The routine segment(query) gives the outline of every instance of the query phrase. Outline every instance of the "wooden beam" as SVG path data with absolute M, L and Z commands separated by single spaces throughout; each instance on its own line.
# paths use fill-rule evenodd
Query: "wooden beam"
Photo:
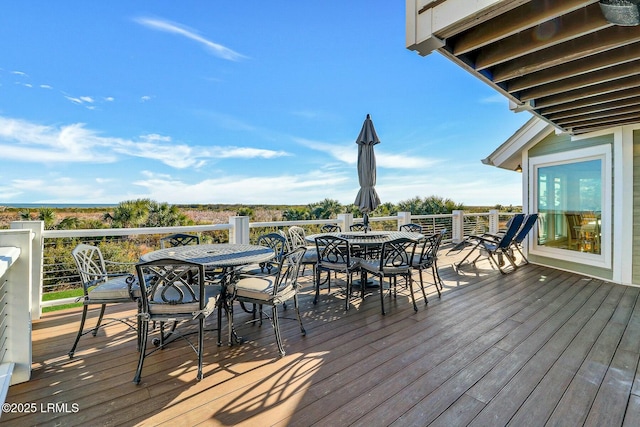
M 635 43 L 584 58 L 564 63 L 560 65 L 507 81 L 508 92 L 512 93 L 576 76 L 619 65 L 634 61 L 640 60 L 640 43 Z M 502 81 L 493 80 L 498 84 Z
M 622 99 L 626 99 L 636 97 L 640 97 L 640 87 L 635 87 L 630 89 L 618 92 L 614 94 L 608 93 L 603 94 L 589 98 L 575 98 L 564 103 L 560 103 L 547 106 L 536 106 L 536 111 L 545 116 L 554 113 L 563 113 L 581 108 L 591 107 L 591 106 L 620 101 Z
M 531 55 L 526 55 L 495 67 L 491 69 L 494 81 L 505 81 L 566 63 L 610 50 L 618 47 L 635 43 L 640 41 L 640 26 L 634 27 L 625 27 L 613 26 L 592 34 L 562 43 Z
M 537 99 L 535 105 L 536 109 L 569 102 L 579 99 L 585 99 L 597 96 L 606 96 L 608 93 L 611 98 L 618 96 L 619 91 L 620 92 L 640 87 L 640 76 L 633 76 L 626 78 L 574 90 L 565 92 L 542 98 Z
M 623 99 L 617 99 L 614 101 L 590 105 L 583 107 L 547 114 L 546 117 L 555 122 L 567 118 L 573 118 L 600 112 L 606 112 L 611 110 L 622 109 L 629 107 L 635 107 L 640 105 L 640 97 L 633 97 Z
M 559 17 L 577 9 L 583 8 L 589 3 L 594 3 L 599 0 L 592 0 L 588 2 L 581 0 L 566 0 L 548 5 L 547 1 L 536 0 L 509 11 L 491 20 L 483 22 L 454 38 L 452 42 L 454 55 L 464 54 L 513 35 L 524 30 L 532 28 L 545 22 Z M 546 4 L 546 9 L 542 4 Z
M 612 26 L 601 13 L 594 13 L 593 7 L 600 9 L 598 5 L 592 5 L 566 15 L 544 23 L 533 28 L 522 31 L 516 34 L 479 50 L 476 56 L 475 65 L 476 69 L 483 70 L 512 60 L 526 55 L 531 61 L 533 54 L 571 40 L 593 33 Z
M 526 101 L 554 95 L 574 90 L 622 79 L 640 74 L 640 62 L 634 61 L 623 65 L 602 69 L 551 83 L 534 87 L 520 92 L 519 97 L 522 101 Z

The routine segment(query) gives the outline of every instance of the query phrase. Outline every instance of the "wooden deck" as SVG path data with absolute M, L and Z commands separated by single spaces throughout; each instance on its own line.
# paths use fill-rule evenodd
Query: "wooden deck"
M 33 380 L 10 388 L 7 403 L 36 403 L 36 413 L 4 413 L 0 419 L 2 425 L 127 425 L 374 426 L 457 426 L 546 425 L 569 426 L 640 426 L 640 309 L 639 290 L 533 265 L 524 266 L 509 275 L 500 275 L 485 262 L 456 271 L 449 265 L 454 258 L 443 256 L 440 263 L 446 290 L 440 300 L 431 285 L 428 308 L 417 291 L 419 311 L 415 314 L 404 292 L 395 300 L 386 298 L 388 315 L 381 317 L 378 294 L 354 302 L 347 314 L 340 293 L 324 294 L 316 307 L 306 289 L 301 301 L 307 335 L 302 337 L 295 321 L 282 321 L 287 356 L 279 359 L 270 325 L 238 325 L 238 331 L 247 341 L 241 345 L 216 347 L 214 332 L 206 337 L 205 376 L 199 383 L 195 379 L 195 354 L 180 341 L 146 359 L 141 385 L 132 384 L 137 358 L 134 333 L 118 325 L 110 326 L 96 337 L 84 336 L 73 361 L 66 356 L 78 323 L 79 311 L 73 310 L 46 315 L 33 325 Z

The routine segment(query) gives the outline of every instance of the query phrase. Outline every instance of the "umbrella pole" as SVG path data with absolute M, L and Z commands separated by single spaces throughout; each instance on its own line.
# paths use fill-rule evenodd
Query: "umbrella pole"
M 364 232 L 366 233 L 368 232 L 369 224 L 369 218 L 368 213 L 364 213 L 363 219 L 364 227 Z

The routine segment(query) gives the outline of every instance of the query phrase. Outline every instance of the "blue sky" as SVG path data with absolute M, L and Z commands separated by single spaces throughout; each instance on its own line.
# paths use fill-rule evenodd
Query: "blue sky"
M 507 99 L 437 53 L 423 57 L 405 48 L 405 2 L 384 0 L 270 1 L 31 1 L 5 3 L 0 18 L 0 203 L 113 203 L 141 197 L 174 204 L 240 203 L 249 204 L 306 204 L 329 198 L 352 204 L 358 191 L 356 139 L 366 115 L 370 113 L 381 143 L 376 146 L 378 192 L 382 201 L 395 203 L 415 197 L 440 196 L 468 205 L 521 204 L 520 174 L 480 164 L 482 160 L 526 122 L 529 114 L 509 112 Z

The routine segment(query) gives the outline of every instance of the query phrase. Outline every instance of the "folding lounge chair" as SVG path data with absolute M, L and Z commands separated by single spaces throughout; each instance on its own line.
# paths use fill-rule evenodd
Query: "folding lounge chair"
M 503 260 L 505 256 L 514 269 L 518 268 L 510 252 L 511 246 L 515 236 L 524 221 L 524 214 L 518 214 L 514 216 L 505 233 L 499 236 L 487 234 L 476 236 L 469 236 L 468 240 L 477 242 L 470 252 L 456 265 L 457 269 L 474 251 L 479 250 L 478 256 L 474 259 L 473 264 L 482 256 L 484 251 L 490 262 L 496 265 L 502 274 L 506 274 L 502 268 Z M 496 255 L 498 259 L 493 256 Z
M 538 218 L 538 213 L 534 213 L 526 216 L 522 226 L 513 239 L 511 247 L 518 251 L 527 265 L 529 262 L 522 250 L 522 244 L 524 240 L 531 230 L 536 222 Z

